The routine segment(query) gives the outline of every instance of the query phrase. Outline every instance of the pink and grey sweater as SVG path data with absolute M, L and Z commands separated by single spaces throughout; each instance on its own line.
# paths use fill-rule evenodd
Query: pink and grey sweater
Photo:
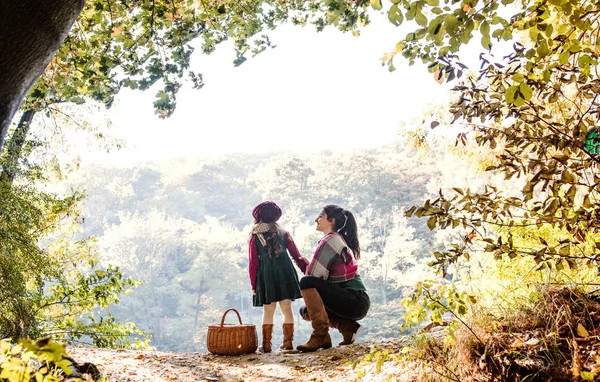
M 313 258 L 307 268 L 305 274 L 315 276 L 334 283 L 338 283 L 348 281 L 354 279 L 357 274 L 358 266 L 353 253 L 344 240 L 342 235 L 336 232 L 332 232 L 324 236 L 319 242 L 313 254 Z

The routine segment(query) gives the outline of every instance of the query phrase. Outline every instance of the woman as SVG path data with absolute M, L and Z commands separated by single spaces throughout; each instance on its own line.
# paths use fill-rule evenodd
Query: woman
M 358 267 L 356 260 L 360 258 L 360 247 L 357 235 L 357 224 L 352 213 L 336 205 L 326 205 L 315 221 L 317 225 L 316 229 L 325 235 L 319 242 L 304 276 L 300 282 L 300 288 L 305 304 L 301 309 L 301 313 L 304 318 L 311 321 L 313 332 L 307 343 L 297 347 L 299 351 L 308 352 L 315 351 L 321 348 L 328 348 L 332 346 L 329 331 L 330 326 L 339 330 L 344 338 L 340 345 L 352 344 L 361 327 L 356 321 L 365 317 L 370 307 L 370 300 L 365 287 L 357 271 Z

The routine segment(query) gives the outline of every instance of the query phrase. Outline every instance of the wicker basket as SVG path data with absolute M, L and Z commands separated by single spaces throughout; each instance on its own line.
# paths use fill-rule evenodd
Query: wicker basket
M 251 353 L 255 352 L 258 346 L 257 334 L 255 325 L 246 325 L 242 324 L 242 320 L 239 313 L 236 309 L 232 308 L 226 311 L 223 315 L 220 325 L 211 325 L 208 327 L 207 342 L 207 346 L 210 353 L 222 355 L 238 355 Z M 232 310 L 237 314 L 240 325 L 234 325 L 224 324 L 226 314 Z

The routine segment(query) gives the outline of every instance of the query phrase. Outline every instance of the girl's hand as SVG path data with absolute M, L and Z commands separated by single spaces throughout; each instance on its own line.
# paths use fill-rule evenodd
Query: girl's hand
M 305 264 L 303 268 L 303 273 L 306 274 L 306 271 L 310 262 L 307 258 L 303 257 L 301 257 L 300 261 L 303 261 Z

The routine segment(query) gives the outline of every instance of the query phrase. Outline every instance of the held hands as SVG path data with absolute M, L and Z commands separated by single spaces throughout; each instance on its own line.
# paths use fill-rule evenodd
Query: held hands
M 255 295 L 256 297 L 256 291 L 254 290 L 252 292 L 254 297 Z
M 304 273 L 306 274 L 306 270 L 308 266 L 310 263 L 310 262 L 307 258 L 302 256 L 300 260 L 301 261 L 305 263 L 304 269 Z

